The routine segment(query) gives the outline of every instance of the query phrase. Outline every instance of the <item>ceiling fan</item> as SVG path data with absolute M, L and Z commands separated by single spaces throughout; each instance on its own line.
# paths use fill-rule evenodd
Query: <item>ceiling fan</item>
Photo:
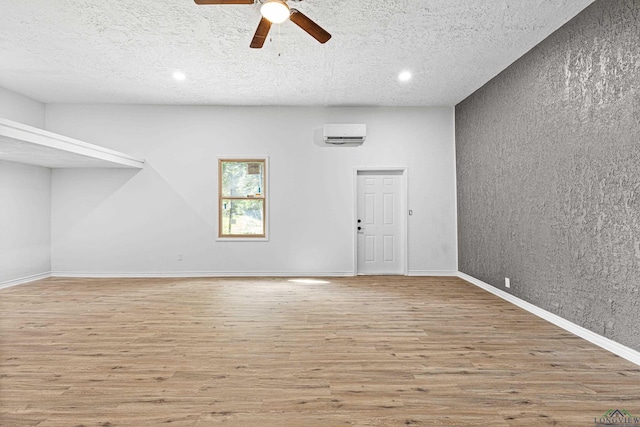
M 326 43 L 332 36 L 317 24 L 295 8 L 290 8 L 287 3 L 287 0 L 195 0 L 195 4 L 202 5 L 243 4 L 253 4 L 257 2 L 261 3 L 261 12 L 262 16 L 250 45 L 251 48 L 262 48 L 273 23 L 279 24 L 289 19 L 321 43 Z M 302 1 L 300 0 L 288 0 L 291 1 Z

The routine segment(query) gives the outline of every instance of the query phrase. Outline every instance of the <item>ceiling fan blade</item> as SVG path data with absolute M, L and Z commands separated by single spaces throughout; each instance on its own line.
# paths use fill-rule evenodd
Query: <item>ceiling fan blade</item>
M 199 5 L 208 5 L 229 4 L 254 4 L 254 0 L 195 0 L 195 3 Z
M 263 17 L 260 21 L 256 31 L 250 45 L 251 48 L 262 48 L 269 32 L 271 25 L 270 21 Z
M 290 20 L 293 22 L 321 43 L 326 43 L 331 37 L 331 35 L 317 24 L 302 13 L 296 9 L 292 8 L 289 10 L 291 11 Z

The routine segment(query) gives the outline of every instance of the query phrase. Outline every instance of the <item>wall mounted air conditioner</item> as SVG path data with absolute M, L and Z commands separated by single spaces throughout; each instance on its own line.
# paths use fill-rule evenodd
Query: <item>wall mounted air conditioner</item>
M 324 142 L 328 144 L 337 145 L 347 144 L 354 145 L 362 145 L 366 138 L 366 124 L 324 124 Z

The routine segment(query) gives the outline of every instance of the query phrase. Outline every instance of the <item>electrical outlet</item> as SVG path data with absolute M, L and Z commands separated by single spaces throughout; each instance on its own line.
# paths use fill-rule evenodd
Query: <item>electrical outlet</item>
M 183 261 L 183 253 L 178 253 L 177 260 L 179 261 Z
M 509 278 L 505 278 L 505 286 L 506 288 L 510 288 L 511 287 L 510 280 Z

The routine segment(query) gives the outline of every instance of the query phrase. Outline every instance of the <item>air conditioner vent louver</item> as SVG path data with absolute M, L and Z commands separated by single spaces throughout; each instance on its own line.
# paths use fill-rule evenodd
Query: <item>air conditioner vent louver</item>
M 359 138 L 349 137 L 344 137 L 341 136 L 337 137 L 327 137 L 326 140 L 327 143 L 335 144 L 354 143 L 360 143 L 364 142 L 364 137 Z
M 366 124 L 324 124 L 324 142 L 328 144 L 339 145 L 349 144 L 350 145 L 359 145 L 363 144 L 366 138 Z

